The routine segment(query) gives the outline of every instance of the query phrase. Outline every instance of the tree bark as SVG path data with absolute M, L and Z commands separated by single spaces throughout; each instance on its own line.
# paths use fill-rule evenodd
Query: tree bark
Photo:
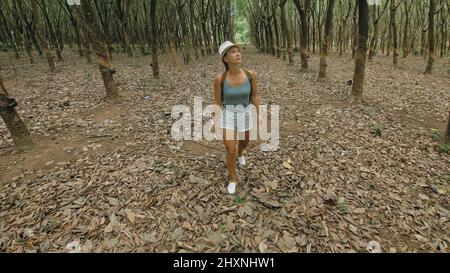
M 184 64 L 189 64 L 191 60 L 191 42 L 189 33 L 188 28 L 188 23 L 186 20 L 184 11 L 185 1 L 183 4 L 181 0 L 177 0 L 177 8 L 179 19 L 181 23 L 182 34 L 182 38 L 184 57 Z
M 3 13 L 3 6 L 2 8 L 0 4 L 0 17 L 1 21 L 0 22 L 3 21 L 3 24 L 5 28 L 6 36 L 7 34 L 7 39 L 12 42 L 13 49 L 15 58 L 18 59 L 20 59 L 19 48 L 19 44 L 16 38 L 14 37 L 17 35 L 13 35 L 11 30 L 9 28 L 8 23 L 4 14 Z M 4 3 L 5 5 L 8 3 Z M 16 32 L 15 29 L 14 32 Z
M 358 20 L 357 22 L 358 16 L 357 18 L 358 12 L 358 6 L 356 3 L 353 12 L 353 21 L 352 44 L 352 59 L 354 59 L 356 54 L 357 49 L 358 37 L 357 32 L 358 34 Z
M 328 50 L 331 45 L 332 41 L 331 38 L 331 34 L 333 26 L 333 13 L 335 2 L 335 0 L 328 0 L 327 10 L 326 12 L 325 31 L 324 36 L 322 39 L 322 43 L 320 53 L 319 79 L 320 78 L 325 78 L 326 76 L 327 61 L 326 59 L 328 54 Z
M 430 4 L 429 9 L 429 13 L 428 34 L 428 60 L 425 72 L 427 74 L 431 74 L 434 61 L 434 49 L 435 45 L 434 30 L 434 26 L 435 6 L 435 0 L 429 0 L 429 4 Z
M 155 78 L 159 78 L 159 65 L 157 52 L 158 50 L 157 39 L 158 41 L 157 20 L 156 16 L 157 0 L 151 0 L 150 12 L 151 20 L 151 34 L 152 40 L 151 38 L 152 54 L 152 65 L 153 75 Z
M 410 25 L 409 15 L 412 7 L 413 1 L 410 1 L 409 7 L 408 4 L 405 0 L 405 2 L 403 2 L 405 7 L 405 25 L 403 35 L 403 41 L 402 46 L 403 54 L 403 58 L 405 58 L 410 55 L 409 38 L 409 23 Z
M 390 15 L 390 20 L 392 35 L 392 42 L 393 58 L 393 62 L 394 66 L 398 66 L 398 51 L 397 53 L 398 47 L 398 37 L 397 30 L 396 17 L 396 13 L 398 6 L 397 4 L 396 6 L 396 0 L 391 0 Z
M 445 11 L 444 6 L 444 1 L 442 0 L 440 2 L 441 7 L 440 14 L 440 35 L 441 39 L 440 48 L 440 58 L 443 58 L 445 53 L 446 47 L 446 41 L 447 39 L 445 30 L 446 28 L 446 20 L 448 20 L 449 19 L 444 16 Z
M 275 33 L 275 38 L 276 50 L 275 48 L 277 58 L 280 58 L 280 36 L 278 28 L 277 14 L 277 10 L 278 6 L 274 2 L 273 7 L 273 12 L 272 16 L 273 20 L 273 24 Z
M 56 36 L 54 29 L 48 14 L 46 5 L 45 4 L 45 0 L 41 0 L 42 7 L 41 5 L 41 7 L 42 13 L 48 26 L 48 27 L 50 38 L 54 46 L 58 60 L 58 61 L 63 62 L 62 54 L 61 53 L 61 48 Z
M 20 1 L 14 2 L 14 7 L 18 8 L 18 15 L 23 22 L 24 26 L 23 33 L 24 31 L 25 48 L 28 54 L 30 62 L 30 64 L 34 64 L 34 58 L 32 52 L 32 46 L 33 44 L 31 36 L 29 29 L 31 28 L 29 22 L 28 22 L 26 17 L 22 8 L 22 4 Z
M 82 0 L 81 2 L 84 16 L 86 20 L 89 37 L 94 48 L 96 52 L 98 66 L 102 76 L 106 90 L 106 99 L 113 101 L 117 100 L 119 96 L 116 85 L 113 75 L 115 71 L 112 70 L 108 59 L 107 52 L 106 48 L 101 39 L 101 32 L 100 27 L 96 21 L 92 7 L 91 0 Z
M 34 62 L 30 41 L 29 42 L 27 31 L 25 27 L 23 27 L 21 14 L 20 13 L 18 9 L 18 3 L 14 0 L 12 9 L 12 13 L 15 18 L 14 23 L 15 21 L 15 27 L 17 30 L 21 29 L 20 33 L 21 37 L 21 41 L 22 40 L 30 62 L 30 64 L 33 64 Z
M 51 72 L 55 72 L 55 66 L 53 58 L 49 49 L 48 44 L 46 38 L 43 33 L 43 29 L 37 4 L 37 0 L 33 0 L 31 1 L 32 7 L 32 9 L 36 24 L 36 33 L 38 37 L 37 37 L 44 52 Z
M 88 39 L 88 37 L 86 37 L 86 34 L 88 27 L 84 21 L 83 19 L 82 12 L 78 6 L 74 6 L 75 14 L 75 19 L 79 28 L 79 33 L 81 42 L 83 46 L 83 51 L 84 55 L 86 58 L 87 63 L 91 65 L 92 61 L 90 54 L 90 47 Z
M 3 83 L 1 76 L 0 77 L 0 115 L 5 123 L 7 128 L 9 131 L 13 140 L 16 149 L 20 151 L 26 150 L 32 148 L 34 145 L 32 139 L 28 130 L 25 124 L 19 115 L 15 108 L 17 104 L 16 100 L 10 97 Z
M 293 65 L 293 53 L 291 36 L 290 31 L 288 27 L 286 16 L 286 14 L 285 5 L 287 0 L 281 0 L 280 4 L 281 14 L 281 21 L 284 35 L 286 36 L 285 42 L 287 46 L 287 50 L 289 62 L 289 65 Z
M 359 104 L 363 103 L 363 95 L 365 75 L 365 69 L 367 53 L 368 27 L 368 5 L 367 0 L 358 0 L 359 17 L 358 30 L 358 44 L 356 53 L 355 58 L 355 68 L 353 80 L 353 84 L 351 98 L 351 103 L 355 104 Z
M 125 45 L 127 49 L 128 55 L 130 58 L 134 58 L 134 53 L 130 37 L 129 9 L 130 7 L 131 1 L 127 0 L 125 0 L 124 4 L 123 2 L 124 8 L 122 20 L 123 33 Z
M 307 16 L 309 4 L 309 0 L 304 0 L 304 4 L 303 6 L 300 0 L 294 0 L 294 4 L 296 5 L 298 12 L 300 16 L 301 26 L 300 44 L 301 58 L 301 66 L 302 70 L 307 70 L 308 68 L 308 61 L 309 57 L 308 52 L 308 45 L 307 41 L 308 37 L 307 20 Z

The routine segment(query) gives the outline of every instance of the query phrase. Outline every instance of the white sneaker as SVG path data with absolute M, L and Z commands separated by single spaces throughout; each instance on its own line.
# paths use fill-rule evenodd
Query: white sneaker
M 233 182 L 230 182 L 228 186 L 228 193 L 230 194 L 234 194 L 236 190 L 237 183 Z
M 246 161 L 245 156 L 240 156 L 242 157 L 238 157 L 238 161 L 240 166 L 245 166 L 246 165 Z

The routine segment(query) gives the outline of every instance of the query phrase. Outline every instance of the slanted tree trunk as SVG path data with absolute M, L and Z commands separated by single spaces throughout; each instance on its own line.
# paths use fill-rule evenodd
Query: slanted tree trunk
M 157 42 L 158 38 L 157 23 L 156 12 L 157 4 L 157 0 L 151 0 L 150 12 L 151 20 L 151 34 L 152 40 L 151 38 L 152 56 L 152 65 L 153 75 L 155 78 L 159 78 L 159 65 L 157 51 L 158 51 L 158 47 Z
M 37 3 L 37 0 L 31 0 L 33 14 L 35 19 L 36 27 L 36 31 L 37 37 L 42 48 L 45 54 L 51 72 L 55 71 L 55 66 L 53 58 L 49 49 L 48 44 L 46 38 L 43 33 L 43 28 L 41 20 Z
M 107 47 L 109 60 L 112 60 L 113 56 L 112 36 L 109 29 L 109 17 L 110 19 L 108 8 L 108 2 L 103 0 L 95 0 L 94 3 L 96 7 L 97 13 L 100 20 L 101 28 L 102 26 L 105 42 Z
M 307 18 L 309 4 L 309 0 L 305 0 L 303 1 L 303 5 L 300 0 L 294 0 L 294 4 L 295 4 L 297 9 L 300 16 L 301 26 L 300 44 L 301 58 L 301 66 L 302 70 L 307 70 L 308 68 L 308 57 L 309 59 L 308 50 L 308 45 L 307 41 L 308 37 Z
M 14 143 L 16 150 L 22 151 L 33 147 L 33 142 L 29 132 L 25 124 L 19 115 L 15 108 L 17 104 L 16 100 L 10 97 L 3 83 L 1 76 L 0 77 L 0 115 L 4 122 L 5 122 L 6 126 L 10 133 Z
M 332 22 L 333 18 L 333 13 L 335 2 L 335 0 L 328 0 L 325 23 L 325 29 L 324 36 L 322 39 L 322 43 L 320 53 L 319 79 L 320 78 L 325 78 L 326 76 L 326 71 L 327 63 L 326 59 L 328 54 L 328 50 L 331 45 L 332 42 L 331 37 L 331 33 L 333 26 Z
M 368 5 L 367 0 L 358 0 L 359 17 L 358 30 L 358 45 L 355 57 L 355 68 L 353 80 L 353 84 L 351 96 L 351 104 L 359 104 L 363 103 L 363 95 L 365 75 L 365 71 L 367 52 L 368 28 Z
M 92 61 L 90 54 L 90 47 L 88 39 L 89 39 L 86 34 L 88 27 L 86 24 L 81 10 L 80 7 L 75 5 L 74 7 L 75 15 L 74 17 L 79 27 L 79 33 L 81 42 L 83 46 L 83 51 L 84 55 L 86 58 L 87 63 L 91 65 Z
M 84 16 L 86 20 L 87 24 L 88 35 L 90 39 L 97 56 L 97 61 L 104 83 L 106 90 L 106 99 L 113 101 L 117 100 L 119 96 L 116 85 L 113 75 L 115 71 L 112 70 L 108 58 L 107 54 L 107 50 L 101 39 L 101 32 L 100 27 L 96 20 L 92 7 L 91 0 L 82 0 L 81 2 Z
M 34 58 L 32 54 L 32 47 L 33 43 L 30 30 L 31 28 L 31 24 L 27 19 L 23 10 L 21 1 L 15 1 L 14 3 L 14 7 L 19 9 L 18 10 L 18 14 L 17 16 L 23 21 L 24 25 L 24 29 L 23 29 L 25 41 L 25 47 L 29 56 L 30 63 L 33 64 L 34 62 Z
M 427 74 L 431 74 L 434 61 L 434 49 L 435 45 L 434 30 L 434 26 L 435 6 L 435 0 L 429 0 L 429 13 L 428 34 L 428 60 L 425 72 Z
M 5 27 L 5 31 L 8 38 L 12 43 L 12 45 L 14 53 L 16 59 L 20 59 L 19 49 L 20 45 L 20 43 L 17 38 L 17 32 L 18 32 L 15 26 L 15 24 L 13 24 L 13 32 L 9 27 L 9 25 L 7 20 L 2 10 L 7 8 L 1 6 L 4 5 L 8 5 L 7 1 L 4 3 L 0 3 L 0 25 L 3 20 L 3 24 L 2 27 Z M 15 32 L 14 33 L 14 34 L 11 33 Z
M 77 16 L 73 14 L 73 13 L 70 6 L 66 2 L 65 4 L 66 10 L 73 27 L 74 27 L 76 42 L 78 48 L 79 56 L 82 57 L 84 56 L 82 41 L 80 31 L 81 31 L 80 26 L 80 24 L 78 23 L 76 18 Z
M 50 38 L 54 46 L 58 60 L 58 61 L 63 62 L 63 60 L 61 52 L 61 48 L 56 36 L 54 29 L 47 11 L 47 6 L 46 8 L 45 0 L 41 0 L 41 7 L 42 13 L 44 17 L 48 27 Z
M 28 35 L 25 27 L 23 26 L 22 21 L 21 15 L 18 9 L 18 4 L 15 0 L 12 4 L 13 4 L 12 9 L 12 13 L 15 18 L 14 23 L 15 21 L 15 28 L 17 29 L 21 28 L 21 40 L 22 40 L 30 62 L 30 64 L 34 64 L 34 60 L 32 52 L 31 45 L 28 39 Z

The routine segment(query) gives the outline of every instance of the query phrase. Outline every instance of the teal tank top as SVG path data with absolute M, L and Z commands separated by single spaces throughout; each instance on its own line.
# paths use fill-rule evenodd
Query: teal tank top
M 241 105 L 245 108 L 250 105 L 250 100 L 251 88 L 250 81 L 247 76 L 245 82 L 243 85 L 235 87 L 236 86 L 230 86 L 227 81 L 226 79 L 224 83 L 223 94 L 223 106 L 231 105 L 237 107 L 235 106 Z

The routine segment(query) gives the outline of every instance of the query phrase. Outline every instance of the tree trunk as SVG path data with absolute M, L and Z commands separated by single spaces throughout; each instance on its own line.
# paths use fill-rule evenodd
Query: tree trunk
M 397 32 L 396 15 L 396 11 L 398 7 L 398 5 L 396 5 L 396 0 L 391 0 L 391 6 L 390 10 L 391 12 L 390 17 L 390 21 L 392 33 L 392 40 L 393 58 L 393 62 L 394 66 L 398 66 L 398 51 L 397 53 L 398 47 L 398 37 Z
M 328 54 L 328 49 L 331 45 L 332 40 L 331 39 L 331 33 L 333 26 L 332 22 L 333 18 L 333 12 L 334 8 L 335 0 L 328 0 L 328 4 L 326 13 L 325 30 L 324 36 L 322 39 L 322 43 L 320 53 L 319 79 L 320 78 L 325 78 L 326 76 L 326 71 L 327 63 L 326 59 Z
M 14 5 L 15 6 L 13 7 L 18 8 L 18 14 L 17 16 L 23 21 L 25 25 L 23 31 L 24 32 L 25 48 L 28 54 L 30 62 L 30 64 L 33 64 L 34 62 L 34 58 L 32 52 L 32 39 L 29 31 L 28 30 L 28 22 L 26 19 L 26 17 L 22 9 L 22 4 L 20 1 L 16 2 L 15 0 Z M 16 5 L 17 3 L 17 7 Z
M 429 10 L 429 14 L 428 35 L 428 60 L 425 72 L 427 74 L 431 74 L 434 61 L 434 49 L 435 45 L 434 30 L 434 26 L 435 6 L 435 0 L 429 0 L 429 5 L 430 3 Z
M 358 45 L 357 50 L 355 56 L 355 69 L 354 73 L 351 100 L 352 104 L 359 104 L 363 103 L 363 96 L 365 73 L 365 69 L 367 53 L 368 27 L 368 5 L 367 0 L 358 0 L 359 17 L 358 32 Z
M 113 101 L 117 100 L 119 96 L 116 85 L 113 75 L 115 71 L 112 70 L 108 58 L 107 54 L 107 50 L 101 39 L 101 32 L 100 27 L 95 18 L 91 3 L 91 0 L 82 0 L 81 2 L 84 16 L 86 20 L 87 24 L 88 35 L 90 39 L 97 56 L 97 61 L 104 83 L 106 90 L 106 99 Z
M 440 35 L 441 39 L 440 48 L 440 58 L 443 58 L 445 53 L 446 45 L 446 39 L 447 39 L 445 30 L 446 20 L 445 16 L 444 15 L 445 11 L 444 6 L 444 1 L 442 0 L 440 2 L 441 7 L 440 14 Z
M 192 46 L 193 45 L 195 57 L 197 59 L 199 59 L 198 46 L 196 36 L 197 38 L 197 35 L 194 27 L 195 21 L 195 16 L 194 1 L 189 1 L 189 12 L 190 14 L 189 19 L 190 17 L 189 26 L 191 35 L 190 37 Z
M 376 5 L 374 8 L 373 23 L 373 32 L 372 37 L 370 43 L 369 49 L 369 53 L 368 60 L 371 61 L 375 55 L 376 43 L 378 39 L 379 30 L 379 26 L 377 18 L 378 15 L 377 12 L 378 9 Z
M 280 4 L 281 14 L 281 20 L 284 36 L 285 34 L 285 42 L 287 46 L 288 57 L 289 61 L 289 65 L 293 65 L 293 55 L 292 44 L 291 35 L 288 26 L 286 16 L 285 5 L 287 0 L 281 0 Z M 286 48 L 282 49 L 285 50 L 285 49 Z
M 22 40 L 30 62 L 30 64 L 33 64 L 34 62 L 33 54 L 32 53 L 31 44 L 28 38 L 28 34 L 27 33 L 26 28 L 23 27 L 21 21 L 22 21 L 21 16 L 21 15 L 18 9 L 18 5 L 16 1 L 13 1 L 12 13 L 15 18 L 15 24 L 16 29 L 19 29 L 19 25 L 20 25 L 22 30 L 21 34 Z
M 129 57 L 132 58 L 134 57 L 134 53 L 130 37 L 129 9 L 131 2 L 132 1 L 124 0 L 126 1 L 122 4 L 124 5 L 124 9 L 122 21 L 122 25 L 124 40 L 127 51 Z
M 37 37 L 44 52 L 51 72 L 55 71 L 55 67 L 54 63 L 53 58 L 49 49 L 48 44 L 46 38 L 43 33 L 43 29 L 37 4 L 37 0 L 33 0 L 31 1 L 33 14 L 35 19 L 36 27 L 36 33 L 38 37 Z
M 158 41 L 157 23 L 156 12 L 157 4 L 157 0 L 151 0 L 150 12 L 151 20 L 151 34 L 152 40 L 151 38 L 152 54 L 152 65 L 153 75 L 155 78 L 159 78 L 159 65 L 157 52 L 158 50 L 157 39 Z
M 41 8 L 44 17 L 47 23 L 49 32 L 50 38 L 54 46 L 58 60 L 58 61 L 63 62 L 63 59 L 61 53 L 61 48 L 56 36 L 54 29 L 49 17 L 45 3 L 45 0 L 41 0 L 42 6 L 42 10 Z
M 409 38 L 409 23 L 410 25 L 409 15 L 411 11 L 412 5 L 415 2 L 411 1 L 410 2 L 409 7 L 407 1 L 405 1 L 404 3 L 403 1 L 405 8 L 405 24 L 403 36 L 403 41 L 402 45 L 403 53 L 403 58 L 405 58 L 410 55 Z
M 182 4 L 180 0 L 178 0 L 178 4 L 177 6 L 178 10 L 178 14 L 181 25 L 182 31 L 182 41 L 184 48 L 183 53 L 184 51 L 184 64 L 189 64 L 191 60 L 191 42 L 189 33 L 188 28 L 188 22 L 187 22 L 185 17 L 186 17 L 183 9 L 185 4 Z
M 17 106 L 17 102 L 12 98 L 8 96 L 8 93 L 3 83 L 1 76 L 0 77 L 0 115 L 5 123 L 7 128 L 9 131 L 13 140 L 16 150 L 22 151 L 33 147 L 33 142 L 29 132 L 25 124 L 17 112 L 15 108 Z
M 0 17 L 1 21 L 0 22 L 3 21 L 3 24 L 5 28 L 6 36 L 7 34 L 7 39 L 9 39 L 12 44 L 13 49 L 14 53 L 16 59 L 20 59 L 19 48 L 19 44 L 17 40 L 16 38 L 15 40 L 15 35 L 13 35 L 11 30 L 9 28 L 6 18 L 3 13 L 3 10 L 0 5 Z
M 106 15 L 109 15 L 107 5 L 106 7 L 105 2 L 107 1 L 101 0 L 103 5 L 101 6 L 99 5 L 99 1 L 95 0 L 94 3 L 96 7 L 98 16 L 100 19 L 101 26 L 103 30 L 105 42 L 107 47 L 109 60 L 112 60 L 113 57 L 112 52 L 113 54 L 112 37 L 109 29 L 108 22 L 108 18 L 110 18 L 111 17 Z M 100 8 L 103 7 L 103 9 Z
M 301 58 L 301 66 L 302 70 L 307 70 L 308 68 L 308 45 L 307 40 L 308 36 L 307 21 L 307 16 L 309 4 L 309 0 L 304 0 L 304 4 L 302 7 L 302 3 L 298 0 L 294 0 L 294 4 L 296 5 L 298 12 L 300 16 L 301 26 L 300 44 Z
M 272 15 L 273 19 L 273 23 L 275 34 L 276 52 L 277 59 L 278 58 L 280 58 L 280 37 L 278 27 L 278 23 L 276 13 L 277 15 L 277 8 L 278 6 L 274 4 L 273 7 L 273 13 Z
M 383 30 L 381 36 L 381 49 L 383 56 L 385 52 L 385 40 L 386 32 L 386 28 L 383 28 Z
M 357 49 L 358 37 L 357 32 L 358 34 L 358 20 L 357 22 L 358 16 L 357 18 L 358 12 L 358 7 L 355 3 L 355 7 L 353 11 L 353 21 L 352 44 L 352 59 L 354 59 L 356 54 Z
M 90 54 L 90 47 L 88 39 L 88 37 L 86 37 L 86 32 L 88 28 L 88 26 L 86 26 L 86 24 L 83 19 L 82 12 L 78 6 L 74 6 L 75 14 L 75 19 L 79 28 L 79 33 L 81 42 L 83 46 L 84 55 L 86 58 L 87 63 L 91 65 L 92 61 Z

